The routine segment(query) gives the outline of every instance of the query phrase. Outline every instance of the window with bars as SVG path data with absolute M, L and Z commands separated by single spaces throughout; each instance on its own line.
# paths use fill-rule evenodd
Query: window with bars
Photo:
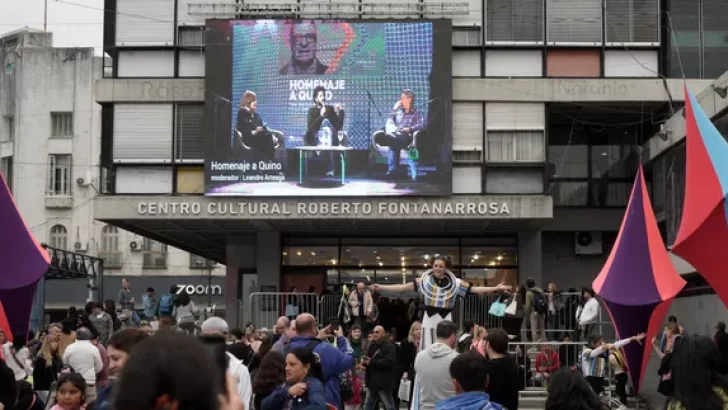
M 143 244 L 143 268 L 150 269 L 167 269 L 167 245 L 144 237 Z
M 101 244 L 99 253 L 99 257 L 104 260 L 104 267 L 109 268 L 118 268 L 122 266 L 122 253 L 120 250 L 120 234 L 118 228 L 110 225 L 107 225 L 102 228 L 101 235 Z
M 2 174 L 7 184 L 10 191 L 12 192 L 13 187 L 12 184 L 13 176 L 12 178 L 13 166 L 13 160 L 11 156 L 7 157 L 0 158 L 0 174 Z
M 176 160 L 204 160 L 204 106 L 200 104 L 181 104 L 177 105 L 176 114 L 175 145 Z
M 62 225 L 58 224 L 53 226 L 50 230 L 49 241 L 50 247 L 63 250 L 67 250 L 68 240 L 68 235 L 66 227 Z
M 51 113 L 51 137 L 72 137 L 74 124 L 73 123 L 73 113 L 67 112 L 60 112 L 56 113 Z
M 195 47 L 203 47 L 205 39 L 205 27 L 199 26 L 182 26 L 178 28 L 178 43 L 180 46 Z
M 504 131 L 500 130 L 496 131 L 489 130 L 486 134 L 486 141 L 487 147 L 486 162 L 497 163 L 540 162 L 545 161 L 545 154 L 544 133 L 541 131 Z
M 48 160 L 48 178 L 46 194 L 49 196 L 71 196 L 71 155 L 49 155 Z
M 544 39 L 543 29 L 544 25 L 544 0 L 486 0 L 486 43 L 543 43 Z

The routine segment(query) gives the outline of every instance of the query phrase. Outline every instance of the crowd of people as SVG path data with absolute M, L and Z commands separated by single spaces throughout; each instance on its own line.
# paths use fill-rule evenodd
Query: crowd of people
M 223 318 L 213 317 L 202 322 L 199 335 L 192 336 L 179 327 L 159 330 L 133 326 L 110 332 L 106 340 L 78 320 L 69 333 L 68 320 L 48 326 L 35 337 L 16 335 L 11 343 L 0 333 L 3 357 L 0 361 L 0 402 L 3 410 L 157 410 L 178 409 L 261 410 L 398 409 L 401 402 L 412 403 L 411 382 L 419 375 L 419 409 L 456 410 L 517 410 L 526 372 L 530 370 L 513 351 L 508 333 L 500 328 L 486 329 L 477 325 L 463 329 L 450 320 L 439 321 L 435 330 L 435 343 L 419 352 L 422 326 L 416 321 L 403 341 L 391 340 L 391 333 L 378 325 L 366 334 L 354 323 L 345 335 L 343 326 L 321 325 L 313 315 L 304 312 L 291 321 L 284 315 L 269 329 L 230 329 Z M 671 316 L 662 336 L 651 341 L 663 359 L 661 390 L 668 398 L 667 410 L 719 410 L 728 406 L 727 366 L 723 358 L 728 342 L 725 324 L 719 322 L 714 339 L 687 335 Z M 601 410 L 609 407 L 601 396 L 609 364 L 619 359 L 623 345 L 644 340 L 644 333 L 609 344 L 593 333 L 579 355 L 580 363 L 570 367 L 552 366 L 545 371 L 543 361 L 559 361 L 552 351 L 540 351 L 551 358 L 537 359 L 536 371 L 549 372 L 547 410 Z
M 531 280 L 514 293 L 506 286 L 473 288 L 454 277 L 443 266 L 429 278 L 424 276 L 412 284 L 367 286 L 360 284 L 343 298 L 350 309 L 348 321 L 340 317 L 321 324 L 315 314 L 303 311 L 292 313 L 288 307 L 271 327 L 258 329 L 251 323 L 243 329 L 231 329 L 221 317 L 211 317 L 199 323 L 199 311 L 186 295 L 164 294 L 158 299 L 150 287 L 143 296 L 143 310 L 135 311 L 128 280 L 124 279 L 116 301 L 89 302 L 82 311 L 70 307 L 65 319 L 33 334 L 6 335 L 0 332 L 0 410 L 368 410 L 409 408 L 419 410 L 518 410 L 520 393 L 532 379 L 547 390 L 546 410 L 600 410 L 609 407 L 605 387 L 613 377 L 619 401 L 626 405 L 629 378 L 622 348 L 630 343 L 643 343 L 644 333 L 608 344 L 589 321 L 578 320 L 594 316 L 599 307 L 593 292 L 587 289 L 578 303 L 575 329 L 562 329 L 565 343 L 556 344 L 545 339 L 541 327 L 559 308 L 555 285 L 544 292 Z M 667 397 L 667 410 L 715 410 L 728 408 L 728 335 L 724 322 L 717 323 L 714 339 L 688 335 L 672 315 L 660 336 L 651 341 L 661 360 L 659 391 Z M 521 331 L 511 332 L 504 326 L 487 328 L 471 321 L 459 326 L 451 320 L 451 302 L 470 293 L 502 293 L 504 300 L 520 298 L 523 303 L 522 329 L 542 346 L 533 352 L 518 342 Z M 423 293 L 420 313 L 405 317 L 409 332 L 400 341 L 394 328 L 387 329 L 375 318 L 376 303 L 370 292 L 386 290 L 397 292 L 413 290 Z M 533 366 L 529 355 L 536 354 Z M 448 298 L 440 297 L 445 288 Z

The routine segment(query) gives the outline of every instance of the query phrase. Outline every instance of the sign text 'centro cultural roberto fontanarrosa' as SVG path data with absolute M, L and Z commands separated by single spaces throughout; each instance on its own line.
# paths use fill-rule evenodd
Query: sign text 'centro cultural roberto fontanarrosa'
M 403 217 L 409 216 L 466 217 L 506 216 L 511 214 L 507 202 L 460 202 L 438 201 L 415 201 L 369 202 L 362 201 L 326 202 L 322 201 L 316 202 L 270 201 L 266 202 L 228 201 L 216 201 L 204 203 L 192 201 L 172 201 L 168 202 L 140 202 L 137 206 L 137 213 L 144 216 L 209 217 L 223 216 L 234 217 L 290 217 L 294 218 L 338 216 Z

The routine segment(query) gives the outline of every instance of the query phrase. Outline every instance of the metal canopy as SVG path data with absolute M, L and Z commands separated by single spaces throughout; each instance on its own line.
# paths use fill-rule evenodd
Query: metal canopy
M 252 4 L 200 3 L 192 3 L 188 5 L 188 15 L 193 16 L 200 16 L 220 18 L 234 18 L 241 15 L 250 16 L 287 16 L 310 15 L 335 17 L 368 16 L 389 16 L 393 17 L 402 16 L 420 15 L 428 17 L 440 17 L 469 15 L 469 3 L 395 3 L 353 2 L 337 1 L 322 3 L 308 1 L 299 3 Z
M 258 221 L 232 219 L 228 220 L 194 220 L 146 219 L 144 220 L 101 220 L 107 223 L 132 232 L 167 244 L 220 263 L 225 264 L 227 239 L 234 236 L 252 236 L 261 231 L 278 231 L 284 236 L 347 236 L 354 237 L 375 236 L 379 237 L 392 236 L 404 237 L 409 236 L 429 237 L 454 236 L 488 236 L 540 229 L 547 220 L 528 219 L 512 220 L 468 220 L 424 219 L 415 221 L 411 220 L 373 220 L 369 221 L 353 220 L 282 220 Z

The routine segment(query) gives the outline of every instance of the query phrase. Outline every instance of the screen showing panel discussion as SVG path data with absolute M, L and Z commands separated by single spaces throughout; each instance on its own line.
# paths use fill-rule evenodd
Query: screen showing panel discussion
M 206 34 L 206 121 L 205 190 L 207 196 L 330 196 L 442 196 L 452 194 L 451 57 L 451 22 L 439 20 L 395 20 L 208 20 Z

